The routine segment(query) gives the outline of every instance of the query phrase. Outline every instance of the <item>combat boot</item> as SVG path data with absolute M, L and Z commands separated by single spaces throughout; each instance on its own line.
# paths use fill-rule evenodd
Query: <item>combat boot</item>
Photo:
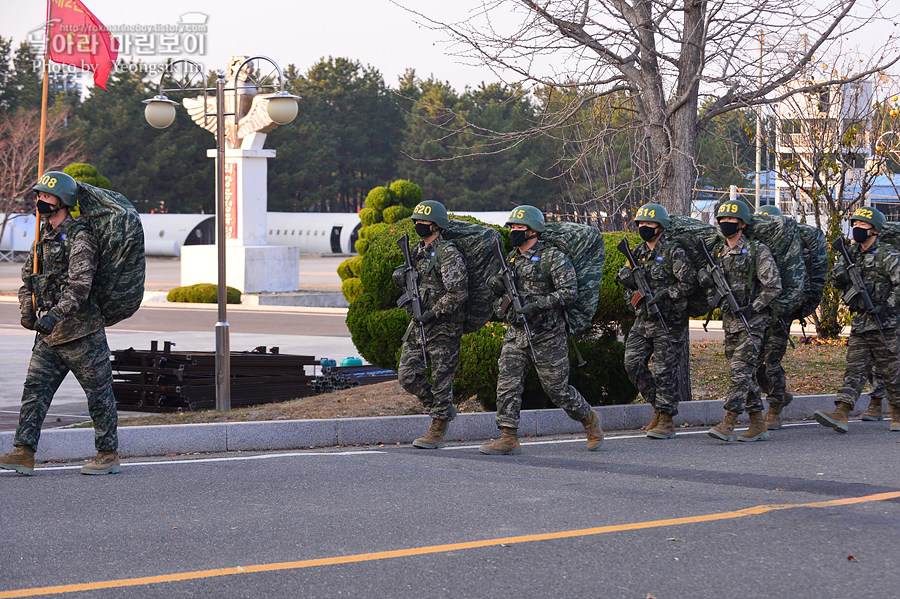
M 841 402 L 836 405 L 836 409 L 831 412 L 826 412 L 818 409 L 813 415 L 814 419 L 822 425 L 831 428 L 840 433 L 847 433 L 849 429 L 848 425 L 849 419 L 849 415 L 853 407 L 847 403 Z
M 883 421 L 882 398 L 870 397 L 870 401 L 867 409 L 864 413 L 860 415 L 860 420 L 865 421 Z
M 429 431 L 423 436 L 414 440 L 412 444 L 414 447 L 426 449 L 437 449 L 445 446 L 443 439 L 449 423 L 449 420 L 441 420 L 436 418 L 432 420 Z
M 709 429 L 708 434 L 713 437 L 727 442 L 731 442 L 735 440 L 734 431 L 734 426 L 740 413 L 731 411 L 727 411 L 721 423 Z
M 650 438 L 659 439 L 668 439 L 676 437 L 672 414 L 658 412 L 658 417 L 656 425 L 652 428 L 648 429 L 646 436 Z
M 500 427 L 501 433 L 501 438 L 493 443 L 479 447 L 479 451 L 484 454 L 495 455 L 516 455 L 521 453 L 521 449 L 517 436 L 517 428 L 507 427 Z
M 654 409 L 654 413 L 650 421 L 646 426 L 641 428 L 648 431 L 656 427 L 658 423 L 660 414 L 659 410 Z
M 763 416 L 762 411 L 749 412 L 750 426 L 748 430 L 737 436 L 737 441 L 745 442 L 760 441 L 766 440 L 770 437 Z
M 581 421 L 586 433 L 587 439 L 587 447 L 589 451 L 594 451 L 600 448 L 603 442 L 603 432 L 601 427 L 599 414 L 591 410 L 588 417 Z
M 767 411 L 765 415 L 765 425 L 768 430 L 777 430 L 781 429 L 783 425 L 782 420 L 782 415 L 781 413 L 783 408 L 782 404 L 770 403 Z
M 34 466 L 35 462 L 34 458 L 35 452 L 30 446 L 24 445 L 20 446 L 16 446 L 13 452 L 0 455 L 0 468 L 17 471 L 22 474 L 30 476 L 34 474 Z
M 121 471 L 120 460 L 117 451 L 113 450 L 109 451 L 102 451 L 98 451 L 98 455 L 81 468 L 81 473 L 88 475 L 98 475 L 118 473 Z
M 900 432 L 900 406 L 895 405 L 891 404 L 890 407 L 891 420 L 890 427 L 890 431 L 896 432 Z

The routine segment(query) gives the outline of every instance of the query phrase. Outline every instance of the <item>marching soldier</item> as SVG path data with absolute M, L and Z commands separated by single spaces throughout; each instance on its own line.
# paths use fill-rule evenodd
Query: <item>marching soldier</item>
M 867 308 L 863 293 L 853 285 L 846 260 L 841 254 L 832 272 L 832 281 L 844 293 L 842 298 L 853 314 L 847 352 L 847 362 L 842 387 L 838 390 L 835 402 L 836 408 L 833 412 L 816 411 L 813 416 L 819 423 L 840 433 L 847 433 L 849 416 L 873 368 L 883 381 L 891 413 L 890 431 L 900 431 L 900 336 L 897 329 L 900 318 L 900 252 L 885 244 L 880 244 L 878 236 L 886 222 L 884 215 L 875 208 L 864 207 L 856 210 L 850 219 L 854 242 L 848 251 L 850 259 L 860 270 L 862 279 L 872 303 L 872 309 Z
M 543 213 L 533 206 L 520 206 L 512 210 L 506 224 L 510 230 L 510 240 L 514 248 L 507 256 L 507 265 L 514 273 L 522 306 L 516 313 L 511 306 L 505 316 L 510 325 L 504 339 L 498 364 L 497 411 L 496 422 L 502 437 L 495 442 L 480 447 L 480 452 L 487 454 L 520 454 L 521 450 L 517 435 L 525 376 L 533 364 L 543 388 L 553 403 L 564 409 L 569 416 L 583 425 L 587 436 L 587 446 L 590 451 L 598 449 L 603 441 L 600 419 L 580 393 L 568 383 L 569 363 L 564 306 L 577 298 L 576 271 L 567 256 L 553 246 L 543 244 L 539 238 L 545 227 Z M 498 297 L 506 292 L 504 282 L 496 275 L 488 277 L 487 284 Z M 531 339 L 526 330 L 525 321 L 530 325 Z
M 696 286 L 696 271 L 681 245 L 666 238 L 666 231 L 670 225 L 668 213 L 662 205 L 649 203 L 639 209 L 634 219 L 643 242 L 632 250 L 637 265 L 628 264 L 619 271 L 618 278 L 625 289 L 626 299 L 636 314 L 636 320 L 628 335 L 625 346 L 625 367 L 631 381 L 640 391 L 645 401 L 654 405 L 654 415 L 647 427 L 647 437 L 666 440 L 675 436 L 673 418 L 678 413 L 680 361 L 682 357 L 680 348 L 689 343 L 688 318 L 685 310 L 688 296 Z M 634 268 L 642 268 L 653 293 L 652 297 L 643 297 L 637 291 L 633 272 Z M 659 306 L 660 312 L 656 314 L 650 310 L 653 305 Z M 647 366 L 652 355 L 653 361 L 653 373 Z
M 778 268 L 770 249 L 761 242 L 747 238 L 742 232 L 751 222 L 752 218 L 749 207 L 743 201 L 731 200 L 722 204 L 717 212 L 716 218 L 725 242 L 718 260 L 739 307 L 736 313 L 732 313 L 728 303 L 723 302 L 723 329 L 725 333 L 725 352 L 730 368 L 730 385 L 725 406 L 726 412 L 723 422 L 708 430 L 709 436 L 730 442 L 735 440 L 734 426 L 741 412 L 746 408 L 750 418 L 750 427 L 736 439 L 745 442 L 768 439 L 769 434 L 763 419 L 761 398 L 756 376 L 763 337 L 771 322 L 770 305 L 780 294 L 782 287 Z M 706 269 L 702 268 L 697 274 L 702 286 L 709 287 L 714 283 Z
M 104 319 L 91 289 L 99 261 L 97 240 L 85 225 L 72 218 L 69 211 L 77 204 L 77 183 L 63 172 L 49 171 L 33 188 L 38 194 L 37 209 L 44 224 L 35 250 L 29 257 L 22 270 L 23 285 L 18 292 L 23 327 L 38 332 L 25 382 L 18 427 L 14 439 L 15 450 L 0 457 L 0 467 L 32 476 L 41 427 L 55 393 L 69 371 L 73 372 L 85 392 L 94 426 L 97 456 L 80 470 L 84 474 L 107 474 L 120 472 L 117 431 L 117 414 L 113 392 L 110 353 L 104 329 Z M 38 273 L 33 275 L 34 255 L 38 259 Z
M 462 255 L 452 242 L 443 239 L 440 232 L 450 227 L 446 208 L 437 201 L 423 201 L 414 208 L 413 218 L 416 232 L 421 241 L 412 248 L 411 260 L 417 274 L 422 314 L 411 322 L 403 341 L 398 371 L 399 382 L 406 391 L 417 396 L 432 418 L 431 426 L 426 434 L 414 440 L 414 448 L 435 449 L 445 446 L 444 437 L 449 423 L 458 413 L 453 403 L 452 384 L 460 360 L 460 347 L 468 293 L 468 281 L 465 263 Z M 404 286 L 405 265 L 400 265 L 393 273 L 393 280 L 400 288 Z M 423 339 L 414 332 L 419 325 L 423 325 L 426 339 L 423 353 Z M 425 358 L 426 353 L 431 367 L 432 383 L 426 376 L 427 364 Z

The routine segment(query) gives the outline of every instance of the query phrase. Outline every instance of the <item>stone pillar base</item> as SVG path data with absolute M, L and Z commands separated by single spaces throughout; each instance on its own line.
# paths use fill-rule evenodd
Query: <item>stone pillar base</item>
M 226 250 L 226 285 L 239 289 L 243 293 L 253 293 L 295 291 L 299 289 L 299 248 L 287 246 L 235 246 L 227 245 Z M 185 245 L 181 251 L 181 285 L 185 286 L 200 283 L 209 283 L 216 284 L 218 279 L 217 250 L 216 245 Z

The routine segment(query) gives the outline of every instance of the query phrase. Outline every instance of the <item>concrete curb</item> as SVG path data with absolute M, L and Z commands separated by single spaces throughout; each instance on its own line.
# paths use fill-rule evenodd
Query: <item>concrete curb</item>
M 430 419 L 424 415 L 407 416 L 175 425 L 155 426 L 132 426 L 119 428 L 120 452 L 123 457 L 146 457 L 170 454 L 248 451 L 285 450 L 358 444 L 409 443 L 427 429 Z M 42 461 L 65 461 L 86 459 L 95 455 L 92 429 L 51 429 L 43 432 L 36 458 Z M 521 415 L 520 435 L 533 437 L 584 432 L 579 422 L 571 420 L 562 409 L 524 410 Z M 648 404 L 628 404 L 593 408 L 600 414 L 604 431 L 638 430 L 650 420 L 653 408 Z M 493 413 L 466 413 L 459 415 L 450 425 L 446 439 L 454 441 L 474 442 L 498 436 Z M 675 425 L 708 426 L 722 421 L 724 400 L 703 400 L 681 403 Z M 787 420 L 808 419 L 816 409 L 833 409 L 834 395 L 796 396 L 783 413 Z M 14 432 L 0 432 L 0 449 L 12 448 Z M 858 405 L 867 406 L 868 394 L 863 394 Z M 740 422 L 747 422 L 745 413 Z

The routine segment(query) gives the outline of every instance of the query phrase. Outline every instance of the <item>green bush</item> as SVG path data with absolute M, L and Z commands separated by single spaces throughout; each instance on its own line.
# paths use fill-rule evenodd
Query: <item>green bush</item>
M 369 226 L 361 228 L 359 232 L 359 238 L 365 238 L 370 240 L 386 229 L 391 228 L 391 225 L 382 222 L 378 222 Z
M 359 215 L 363 229 L 376 223 L 381 222 L 381 211 L 368 207 L 361 209 Z
M 483 406 L 496 406 L 496 390 L 498 371 L 497 364 L 504 335 L 507 328 L 505 324 L 497 322 L 490 322 L 481 329 L 462 337 L 459 366 L 453 384 L 454 402 L 459 403 L 473 397 L 477 398 Z
M 625 256 L 615 247 L 623 237 L 627 237 L 632 247 L 641 240 L 637 234 L 618 232 L 603 233 L 605 244 L 605 256 L 604 273 L 599 294 L 598 306 L 593 319 L 594 324 L 601 329 L 603 333 L 610 334 L 618 327 L 621 334 L 626 334 L 633 324 L 634 320 L 634 314 L 625 299 L 622 286 L 618 283 L 616 276 L 620 268 L 625 265 Z
M 342 281 L 352 277 L 359 277 L 359 275 L 362 258 L 361 256 L 355 256 L 342 261 L 336 270 Z
M 365 254 L 368 248 L 369 244 L 369 240 L 360 236 L 354 244 L 354 247 L 357 253 L 361 256 Z
M 376 211 L 380 213 L 386 208 L 395 204 L 396 202 L 396 197 L 393 191 L 386 187 L 374 187 L 368 194 L 365 200 L 365 207 Z
M 412 216 L 412 209 L 406 207 L 401 205 L 387 207 L 382 213 L 383 221 L 388 224 L 394 224 L 403 219 Z
M 346 279 L 342 282 L 341 289 L 343 295 L 348 302 L 348 303 L 352 303 L 355 299 L 363 294 L 364 290 L 362 282 L 359 277 L 351 277 Z
M 399 308 L 384 310 L 376 310 L 374 297 L 369 293 L 364 293 L 351 303 L 346 320 L 354 346 L 359 350 L 361 356 L 371 363 L 381 368 L 397 370 L 398 362 L 398 349 L 410 320 L 405 311 Z
M 217 285 L 205 283 L 181 287 L 177 287 L 170 290 L 167 296 L 167 301 L 172 302 L 203 303 L 217 303 Z M 229 286 L 226 290 L 226 303 L 231 304 L 241 304 L 241 292 L 237 289 Z
M 410 209 L 414 208 L 417 204 L 421 202 L 423 198 L 423 192 L 419 186 L 407 180 L 395 180 L 391 185 L 390 189 L 396 197 L 400 204 Z
M 93 165 L 85 163 L 72 163 L 64 168 L 63 172 L 69 175 L 74 179 L 91 185 L 105 189 L 110 189 L 110 180 L 99 173 L 98 169 Z
M 391 276 L 395 267 L 402 263 L 402 255 L 396 241 L 404 234 L 409 234 L 411 239 L 418 239 L 415 234 L 413 221 L 408 218 L 392 225 L 386 225 L 380 233 L 373 237 L 369 237 L 370 245 L 363 258 L 360 276 L 366 291 L 374 296 L 377 302 L 377 309 L 395 308 L 397 298 L 401 295 L 401 291 L 393 282 Z

